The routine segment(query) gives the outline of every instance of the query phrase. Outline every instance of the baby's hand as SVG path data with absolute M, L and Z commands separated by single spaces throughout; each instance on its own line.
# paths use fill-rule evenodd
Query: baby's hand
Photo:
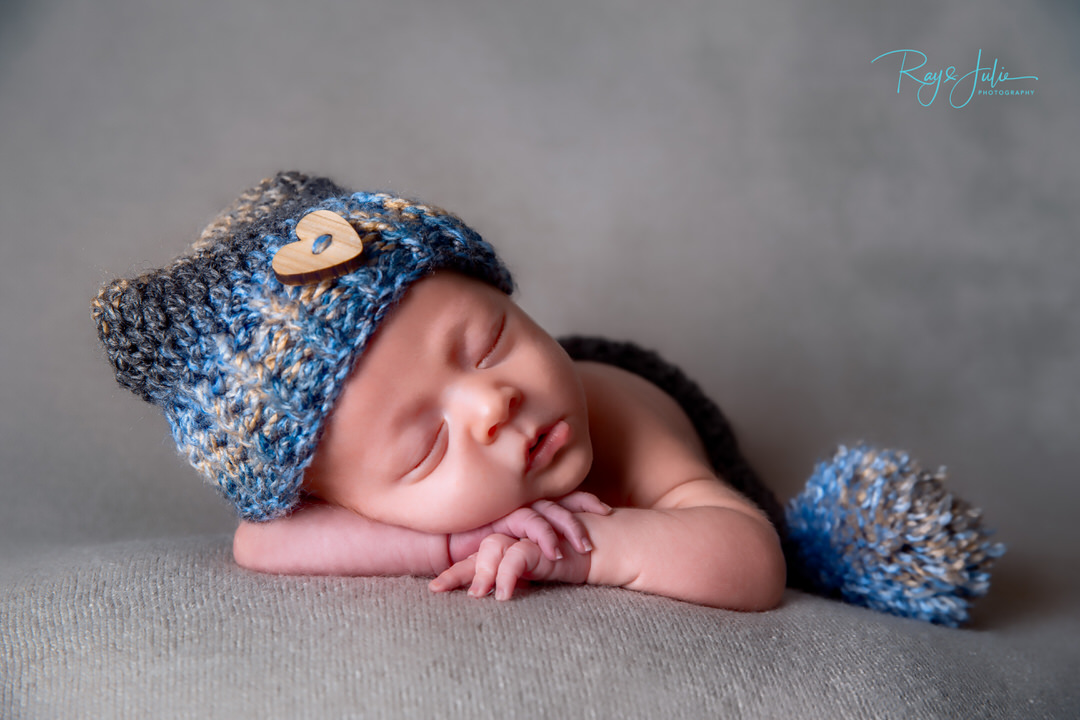
M 590 492 L 573 492 L 554 501 L 545 499 L 540 500 L 527 507 L 520 508 L 488 525 L 466 532 L 453 534 L 450 539 L 451 562 L 458 562 L 475 553 L 484 539 L 494 533 L 517 539 L 529 539 L 538 547 L 546 558 L 552 561 L 560 560 L 563 556 L 559 546 L 560 537 L 565 538 L 573 549 L 582 554 L 591 552 L 592 546 L 584 525 L 574 516 L 574 512 L 590 512 L 603 515 L 608 514 L 613 510 Z
M 494 592 L 497 600 L 510 600 L 519 580 L 549 580 L 573 583 L 585 583 L 588 577 L 591 562 L 588 554 L 578 552 L 567 545 L 567 556 L 556 560 L 546 557 L 537 544 L 530 539 L 519 539 L 495 532 L 484 538 L 477 552 L 458 562 L 430 582 L 429 587 L 434 593 L 448 591 L 469 585 L 469 595 L 479 598 Z
M 558 546 L 560 537 L 565 538 L 578 553 L 591 553 L 592 545 L 583 524 L 574 516 L 574 512 L 591 512 L 603 515 L 611 513 L 611 508 L 590 493 L 574 492 L 556 501 L 542 499 L 527 507 L 518 509 L 490 525 L 490 532 L 521 539 L 527 538 L 535 543 L 549 560 L 558 560 L 562 558 L 562 553 Z

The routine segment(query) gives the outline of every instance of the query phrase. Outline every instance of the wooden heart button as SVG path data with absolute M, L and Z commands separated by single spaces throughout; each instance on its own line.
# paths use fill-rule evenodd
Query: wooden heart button
M 329 210 L 318 210 L 309 213 L 301 218 L 295 228 L 296 235 L 300 240 L 281 247 L 272 260 L 272 266 L 277 277 L 282 283 L 289 285 L 301 285 L 339 277 L 356 269 L 362 264 L 363 243 L 355 229 L 341 216 Z

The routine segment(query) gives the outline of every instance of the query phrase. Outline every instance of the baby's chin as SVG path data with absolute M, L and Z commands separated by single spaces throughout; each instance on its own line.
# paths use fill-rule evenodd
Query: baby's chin
M 557 499 L 576 491 L 584 482 L 591 468 L 593 456 L 591 445 L 583 443 L 569 449 L 565 457 L 561 458 L 557 470 L 546 477 L 540 478 L 534 491 L 536 498 L 529 503 L 542 499 Z
M 545 487 L 543 492 L 525 504 L 530 505 L 540 500 L 557 500 L 577 490 L 582 484 L 584 477 L 579 480 L 576 480 L 555 484 Z

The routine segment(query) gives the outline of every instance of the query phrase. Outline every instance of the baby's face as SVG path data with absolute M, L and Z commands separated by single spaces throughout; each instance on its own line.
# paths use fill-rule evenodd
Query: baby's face
M 314 495 L 379 521 L 434 533 L 458 532 L 482 526 L 540 498 L 562 496 L 578 487 L 593 462 L 585 395 L 573 363 L 560 346 L 504 294 L 482 282 L 444 271 L 417 283 L 380 327 L 344 387 L 305 479 L 305 488 Z

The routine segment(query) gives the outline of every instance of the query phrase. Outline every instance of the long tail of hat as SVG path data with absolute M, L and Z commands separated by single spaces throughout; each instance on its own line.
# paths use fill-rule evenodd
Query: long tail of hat
M 217 306 L 223 302 L 220 292 L 243 259 L 241 254 L 222 249 L 211 254 L 199 253 L 180 257 L 164 270 L 130 279 L 117 279 L 103 286 L 91 304 L 91 314 L 97 326 L 99 337 L 114 368 L 117 381 L 143 399 L 164 407 L 173 396 L 186 369 L 192 361 L 192 347 L 208 332 L 221 325 Z
M 177 259 L 167 268 L 130 279 L 119 279 L 103 286 L 91 304 L 91 313 L 119 383 L 147 401 L 163 406 L 169 401 L 190 358 L 187 345 L 220 322 L 214 288 L 228 287 L 230 274 L 241 269 L 245 253 L 262 226 L 279 214 L 288 212 L 299 203 L 344 193 L 329 180 L 291 171 L 267 178 L 245 192 L 210 223 L 192 247 L 192 252 Z
M 102 288 L 91 306 L 99 337 L 114 368 L 117 381 L 145 400 L 160 405 L 164 404 L 172 394 L 183 366 L 183 358 L 177 353 L 179 324 L 175 320 L 185 295 L 170 283 L 162 282 L 163 278 L 142 277 L 130 280 L 116 280 Z
M 861 445 L 851 449 L 841 446 L 831 460 L 817 465 L 803 492 L 789 502 L 786 510 L 787 548 L 791 569 L 809 589 L 884 612 L 954 627 L 968 621 L 970 602 L 988 592 L 992 561 L 1004 554 L 1005 546 L 989 539 L 993 532 L 982 527 L 980 511 L 944 490 L 944 472 L 931 473 L 922 469 L 904 453 Z

